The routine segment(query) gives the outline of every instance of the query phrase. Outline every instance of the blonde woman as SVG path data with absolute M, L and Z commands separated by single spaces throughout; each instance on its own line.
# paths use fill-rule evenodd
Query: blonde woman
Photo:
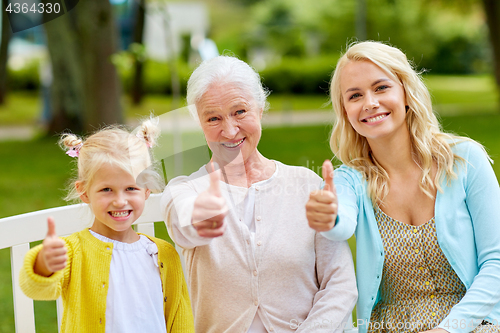
M 329 239 L 343 241 L 355 233 L 357 242 L 358 326 L 360 332 L 500 332 L 500 298 L 500 189 L 488 157 L 481 145 L 470 139 L 442 132 L 432 108 L 429 92 L 400 49 L 376 42 L 361 42 L 350 46 L 338 63 L 331 82 L 331 97 L 336 118 L 330 144 L 333 153 L 344 164 L 334 172 L 328 160 L 324 165 L 325 188 L 321 191 L 312 192 L 306 208 L 309 225 Z

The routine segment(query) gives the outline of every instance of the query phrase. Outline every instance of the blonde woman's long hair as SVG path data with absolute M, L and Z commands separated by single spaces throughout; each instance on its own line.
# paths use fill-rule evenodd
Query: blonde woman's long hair
M 369 61 L 376 65 L 380 68 L 394 80 L 401 83 L 404 89 L 408 108 L 406 120 L 410 135 L 411 147 L 415 159 L 422 171 L 419 186 L 426 195 L 432 198 L 435 189 L 442 191 L 440 184 L 443 179 L 450 180 L 457 177 L 454 168 L 455 160 L 464 160 L 452 152 L 451 146 L 461 141 L 470 139 L 442 132 L 441 127 L 436 116 L 433 111 L 430 94 L 421 77 L 414 69 L 403 52 L 396 48 L 379 42 L 367 41 L 352 44 L 338 62 L 331 81 L 330 90 L 332 105 L 336 117 L 330 141 L 330 146 L 335 156 L 344 164 L 361 172 L 368 183 L 368 193 L 373 203 L 382 203 L 389 191 L 389 179 L 388 174 L 372 155 L 370 147 L 366 139 L 355 131 L 347 118 L 340 87 L 341 74 L 344 67 L 349 63 L 355 61 Z M 438 168 L 434 180 L 431 173 L 434 162 Z

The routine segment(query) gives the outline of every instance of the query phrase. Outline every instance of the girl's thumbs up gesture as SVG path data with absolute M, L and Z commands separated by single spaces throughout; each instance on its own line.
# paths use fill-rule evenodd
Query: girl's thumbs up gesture
M 192 224 L 197 231 L 199 236 L 212 238 L 222 236 L 225 229 L 224 218 L 227 214 L 228 210 L 224 197 L 222 196 L 220 187 L 221 171 L 212 163 L 212 169 L 209 173 L 210 177 L 210 185 L 208 189 L 200 194 L 195 201 L 192 217 Z
M 306 205 L 306 214 L 308 221 L 310 227 L 318 232 L 327 231 L 334 227 L 337 216 L 338 208 L 338 203 L 333 178 L 333 166 L 330 160 L 325 160 L 322 167 L 322 175 L 325 182 L 324 188 L 321 190 L 314 191 L 310 193 L 310 197 Z
M 64 241 L 57 236 L 55 229 L 55 223 L 52 217 L 47 218 L 48 228 L 48 232 L 42 244 L 43 246 L 37 257 L 34 268 L 34 273 L 44 276 L 50 276 L 55 272 L 63 269 L 66 267 L 67 255 L 67 250 Z

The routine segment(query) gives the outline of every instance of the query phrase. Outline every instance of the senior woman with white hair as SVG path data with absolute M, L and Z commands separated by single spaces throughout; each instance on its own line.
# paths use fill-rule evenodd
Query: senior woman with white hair
M 257 148 L 261 135 L 261 119 L 267 105 L 266 100 L 268 93 L 262 86 L 259 75 L 246 63 L 233 57 L 220 56 L 204 62 L 194 71 L 188 82 L 187 103 L 194 106 L 207 142 L 213 154 L 210 162 L 189 176 L 183 176 L 173 179 L 166 188 L 162 198 L 162 208 L 169 233 L 175 243 L 182 247 L 186 259 L 187 275 L 197 332 L 308 332 L 321 328 L 331 332 L 341 332 L 356 302 L 357 294 L 351 253 L 346 242 L 335 242 L 322 237 L 307 226 L 305 208 L 310 191 L 319 189 L 322 181 L 314 172 L 302 167 L 288 166 L 264 157 Z M 216 163 L 221 168 L 213 171 Z

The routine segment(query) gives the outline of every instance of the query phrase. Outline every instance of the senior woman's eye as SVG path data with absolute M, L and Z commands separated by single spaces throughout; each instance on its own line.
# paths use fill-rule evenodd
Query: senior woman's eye
M 235 114 L 239 115 L 243 114 L 247 111 L 245 110 L 239 110 L 235 112 L 237 113 Z
M 218 120 L 218 118 L 216 117 L 210 117 L 209 119 L 208 117 L 208 122 L 213 122 Z

